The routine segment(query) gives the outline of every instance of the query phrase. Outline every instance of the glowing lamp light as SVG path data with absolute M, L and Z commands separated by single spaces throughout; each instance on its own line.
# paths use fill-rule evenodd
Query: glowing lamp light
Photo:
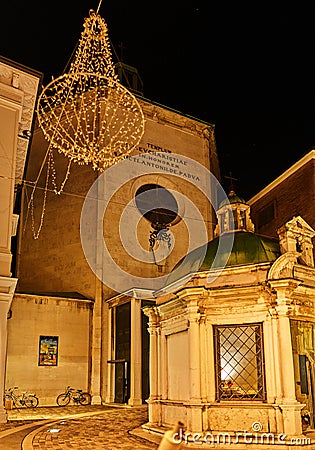
M 227 380 L 233 377 L 236 373 L 235 369 L 229 364 L 225 364 L 223 368 L 221 370 L 221 380 Z

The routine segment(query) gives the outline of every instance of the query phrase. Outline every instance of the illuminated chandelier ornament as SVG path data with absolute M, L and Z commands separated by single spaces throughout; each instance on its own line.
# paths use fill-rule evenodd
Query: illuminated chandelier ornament
M 73 61 L 68 72 L 55 79 L 46 86 L 39 97 L 37 113 L 40 126 L 51 147 L 56 149 L 78 164 L 92 164 L 93 168 L 103 172 L 107 167 L 119 161 L 131 153 L 142 137 L 144 130 L 144 118 L 142 110 L 135 96 L 119 83 L 112 59 L 107 26 L 103 18 L 96 12 L 90 10 L 89 17 L 85 18 L 84 27 Z

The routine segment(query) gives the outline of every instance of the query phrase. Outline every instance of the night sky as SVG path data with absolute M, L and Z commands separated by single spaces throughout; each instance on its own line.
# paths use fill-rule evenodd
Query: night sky
M 288 168 L 315 146 L 314 81 L 314 2 L 238 2 L 185 0 L 151 1 L 103 0 L 99 12 L 107 23 L 115 61 L 115 54 L 126 63 L 137 68 L 144 84 L 144 97 L 215 125 L 215 132 L 222 177 L 229 174 L 238 179 L 236 186 L 238 193 L 248 199 Z M 23 1 L 5 1 L 1 6 L 0 55 L 44 73 L 44 85 L 62 73 L 81 35 L 84 20 L 90 8 L 97 10 L 99 0 L 88 1 L 56 0 L 51 2 Z

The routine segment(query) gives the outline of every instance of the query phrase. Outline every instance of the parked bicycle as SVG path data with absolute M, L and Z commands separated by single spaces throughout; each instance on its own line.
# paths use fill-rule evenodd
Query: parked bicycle
M 70 402 L 71 399 L 76 404 L 80 403 L 79 404 L 84 406 L 92 404 L 91 403 L 91 395 L 87 392 L 83 392 L 83 390 L 79 389 L 75 389 L 70 386 L 67 386 L 65 392 L 60 394 L 57 396 L 56 401 L 58 406 L 67 406 Z
M 22 406 L 25 406 L 29 408 L 34 408 L 38 406 L 39 402 L 39 401 L 38 397 L 34 394 L 29 393 L 25 392 L 21 392 L 23 393 L 18 395 L 16 391 L 19 389 L 16 385 L 15 387 L 6 389 L 4 399 L 7 400 L 11 400 L 12 402 L 13 407 L 17 407 L 18 408 Z

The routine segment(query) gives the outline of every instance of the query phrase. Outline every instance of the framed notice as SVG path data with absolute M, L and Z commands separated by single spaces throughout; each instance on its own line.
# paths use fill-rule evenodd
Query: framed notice
M 57 366 L 58 362 L 58 336 L 39 336 L 39 353 L 38 366 Z

